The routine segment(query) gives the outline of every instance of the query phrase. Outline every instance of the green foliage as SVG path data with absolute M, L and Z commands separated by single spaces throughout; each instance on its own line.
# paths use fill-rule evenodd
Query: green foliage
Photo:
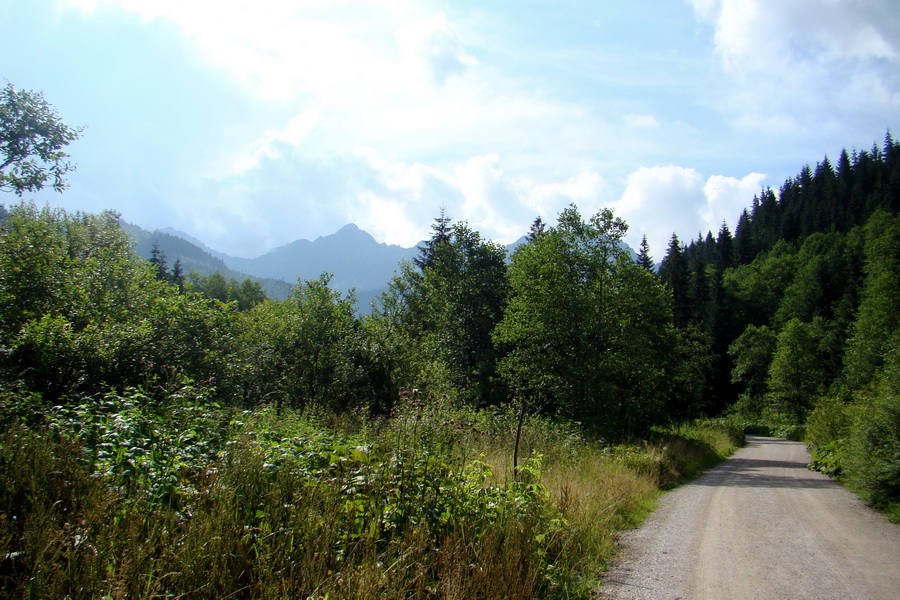
M 82 128 L 71 129 L 62 122 L 54 109 L 44 98 L 43 93 L 23 90 L 17 91 L 10 82 L 0 92 L 0 190 L 13 192 L 20 196 L 25 192 L 39 191 L 49 181 L 54 190 L 61 192 L 67 187 L 64 177 L 74 167 L 65 160 L 69 156 L 62 150 L 70 143 L 78 139 Z
M 900 216 L 876 211 L 865 225 L 865 278 L 857 318 L 853 325 L 851 337 L 847 344 L 845 375 L 848 385 L 855 388 L 861 387 L 871 380 L 876 370 L 883 362 L 888 341 L 897 330 L 900 319 L 900 233 Z
M 750 264 L 727 270 L 723 277 L 723 284 L 728 294 L 735 299 L 740 322 L 759 326 L 768 325 L 777 311 L 786 289 L 792 282 L 796 267 L 796 256 L 794 248 L 785 242 L 780 242 L 768 252 L 760 255 Z
M 152 267 L 134 255 L 114 213 L 69 216 L 62 210 L 45 207 L 39 210 L 31 203 L 12 207 L 0 234 L 0 345 L 6 350 L 1 373 L 7 380 L 24 380 L 33 390 L 45 393 L 48 400 L 71 395 L 92 394 L 104 386 L 137 386 L 156 378 L 167 380 L 176 370 L 200 381 L 220 372 L 224 358 L 222 349 L 230 340 L 228 315 L 219 306 L 211 306 L 197 296 L 179 294 L 177 288 L 156 279 Z
M 876 371 L 873 381 L 861 390 L 820 400 L 808 421 L 807 439 L 813 459 L 812 467 L 839 478 L 860 494 L 864 500 L 882 508 L 889 509 L 900 504 L 900 362 L 896 337 L 889 342 L 890 349 L 884 365 Z
M 245 311 L 250 309 L 266 300 L 267 296 L 260 283 L 247 278 L 240 282 L 233 278 L 226 279 L 222 274 L 218 272 L 205 276 L 192 270 L 188 275 L 186 289 L 196 292 L 208 298 L 214 299 L 224 303 L 234 302 L 239 311 Z
M 708 425 L 667 431 L 666 446 L 621 446 L 607 453 L 581 438 L 571 426 L 529 417 L 523 436 L 531 449 L 517 482 L 497 475 L 509 463 L 515 410 L 477 411 L 412 391 L 403 395 L 393 416 L 378 427 L 338 431 L 325 426 L 329 412 L 262 409 L 240 413 L 210 405 L 204 388 L 185 382 L 153 396 L 136 389 L 86 399 L 78 406 L 48 410 L 39 424 L 21 415 L 0 429 L 0 550 L 7 560 L 0 576 L 0 589 L 5 596 L 42 598 L 110 596 L 216 598 L 235 596 L 250 598 L 591 598 L 602 562 L 612 555 L 614 533 L 646 513 L 657 479 L 670 481 L 701 438 L 714 445 Z M 4 410 L 26 400 L 6 395 Z
M 790 283 L 785 289 L 774 316 L 774 323 L 779 328 L 795 317 L 809 323 L 816 317 L 827 319 L 834 319 L 839 310 L 840 303 L 845 296 L 854 292 L 855 283 L 845 248 L 844 235 L 833 232 L 828 234 L 820 233 L 814 234 L 805 239 L 794 257 L 795 270 Z
M 390 388 L 380 377 L 381 373 L 366 342 L 365 334 L 355 316 L 353 295 L 345 297 L 327 287 L 331 277 L 324 275 L 318 279 L 298 283 L 292 297 L 282 302 L 265 301 L 238 315 L 238 336 L 231 376 L 246 402 L 260 402 L 297 407 L 316 404 L 336 409 L 376 404 Z
M 842 453 L 843 478 L 868 501 L 876 505 L 883 506 L 900 501 L 900 350 L 900 344 L 894 339 L 887 363 L 879 372 L 871 385 L 857 394 L 849 409 L 850 423 Z
M 443 213 L 434 226 L 434 235 L 414 264 L 404 265 L 381 300 L 381 310 L 369 323 L 383 347 L 390 347 L 394 356 L 391 366 L 398 384 L 408 387 L 425 387 L 453 395 L 479 406 L 499 403 L 506 398 L 505 390 L 496 376 L 497 354 L 490 335 L 501 316 L 508 290 L 504 249 L 500 245 L 486 241 L 464 223 L 452 225 Z
M 732 382 L 743 386 L 744 404 L 743 408 L 749 415 L 758 416 L 762 410 L 762 400 L 767 391 L 767 384 L 769 368 L 776 346 L 776 333 L 766 326 L 759 326 L 749 325 L 741 335 L 729 347 L 728 352 L 732 359 L 734 364 L 732 371 Z
M 670 297 L 653 275 L 624 256 L 618 244 L 625 231 L 625 224 L 609 211 L 602 211 L 585 223 L 574 206 L 562 212 L 558 225 L 517 249 L 508 273 L 513 292 L 503 318 L 494 331 L 494 339 L 506 352 L 498 369 L 512 390 L 540 410 L 563 415 L 621 435 L 623 431 L 636 431 L 661 418 L 670 383 L 665 374 L 666 364 L 676 341 L 671 323 Z
M 673 314 L 674 324 L 680 328 L 686 326 L 690 320 L 692 308 L 690 304 L 689 283 L 690 276 L 688 263 L 684 255 L 684 249 L 677 235 L 673 233 L 666 255 L 660 264 L 659 273 L 660 280 L 668 286 L 673 296 Z
M 819 318 L 810 323 L 805 323 L 795 318 L 788 322 L 777 338 L 775 350 L 769 367 L 768 392 L 766 399 L 777 411 L 793 415 L 796 423 L 802 423 L 814 398 L 823 393 L 827 384 L 827 375 L 824 371 L 821 344 L 823 333 L 823 324 Z
M 110 392 L 95 398 L 84 398 L 80 404 L 70 407 L 55 407 L 45 415 L 47 428 L 83 445 L 91 472 L 130 497 L 143 494 L 151 501 L 188 513 L 199 492 L 198 486 L 205 474 L 205 470 L 223 448 L 232 423 L 228 413 L 218 410 L 218 405 L 210 404 L 207 396 L 209 391 L 186 380 L 164 391 L 156 398 L 149 396 L 141 390 L 132 388 L 121 394 Z
M 712 342 L 708 334 L 694 324 L 675 330 L 677 340 L 673 356 L 669 358 L 672 390 L 669 405 L 669 414 L 674 420 L 696 419 L 708 409 L 706 401 L 712 372 L 714 368 L 716 357 L 712 349 Z
M 655 264 L 650 253 L 649 244 L 645 235 L 643 235 L 636 262 L 642 267 L 651 272 L 655 270 Z
M 842 450 L 849 432 L 851 421 L 849 407 L 846 400 L 837 396 L 824 396 L 818 400 L 813 410 L 807 419 L 806 436 L 805 440 L 809 446 L 812 460 L 810 467 L 831 476 L 840 476 L 842 469 Z

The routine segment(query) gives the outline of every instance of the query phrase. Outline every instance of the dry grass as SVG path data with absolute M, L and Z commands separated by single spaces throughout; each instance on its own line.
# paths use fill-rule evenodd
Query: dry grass
M 355 438 L 336 437 L 321 428 L 321 422 L 294 415 L 279 421 L 270 415 L 244 416 L 247 423 L 203 470 L 183 474 L 192 490 L 165 503 L 136 484 L 98 475 L 76 435 L 10 426 L 0 437 L 0 596 L 34 598 L 152 598 L 475 599 L 588 598 L 613 550 L 617 532 L 638 522 L 651 508 L 660 483 L 682 475 L 674 466 L 696 461 L 688 450 L 699 444 L 685 432 L 667 431 L 665 443 L 609 448 L 582 439 L 574 428 L 539 419 L 528 420 L 523 435 L 518 483 L 512 477 L 514 418 L 446 407 L 403 414 Z

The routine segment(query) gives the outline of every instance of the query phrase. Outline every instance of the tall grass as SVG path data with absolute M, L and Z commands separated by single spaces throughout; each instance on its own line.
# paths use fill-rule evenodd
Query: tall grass
M 161 402 L 149 402 L 134 390 L 123 396 L 108 395 L 74 409 L 54 409 L 6 424 L 0 437 L 0 596 L 33 598 L 589 598 L 621 529 L 633 525 L 650 509 L 657 490 L 680 477 L 685 449 L 697 446 L 698 428 L 667 431 L 664 443 L 611 447 L 583 438 L 576 427 L 533 416 L 526 419 L 520 442 L 520 468 L 515 478 L 511 469 L 517 422 L 515 407 L 479 412 L 418 394 L 406 394 L 393 416 L 375 424 L 352 416 L 268 410 L 236 413 L 205 405 L 201 393 L 183 390 Z

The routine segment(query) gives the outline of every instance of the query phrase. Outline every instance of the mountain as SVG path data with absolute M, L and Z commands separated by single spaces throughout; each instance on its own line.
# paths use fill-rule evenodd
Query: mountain
M 248 278 L 259 282 L 269 297 L 275 299 L 284 299 L 289 296 L 291 285 L 280 279 L 259 277 L 229 267 L 220 256 L 214 256 L 199 241 L 186 239 L 187 235 L 172 229 L 148 231 L 132 224 L 124 223 L 123 228 L 133 238 L 135 252 L 142 258 L 147 259 L 151 257 L 154 244 L 158 244 L 159 248 L 164 254 L 169 267 L 172 268 L 176 260 L 180 260 L 184 273 L 195 271 L 203 275 L 219 272 L 226 278 L 241 281 Z
M 377 242 L 371 235 L 353 224 L 348 224 L 333 234 L 320 237 L 313 241 L 300 239 L 272 250 L 256 258 L 233 257 L 212 249 L 185 233 L 169 228 L 150 233 L 134 226 L 127 226 L 136 232 L 136 248 L 140 256 L 149 259 L 154 241 L 158 242 L 170 266 L 179 257 L 186 272 L 194 269 L 203 274 L 219 271 L 226 277 L 242 280 L 248 277 L 260 281 L 269 296 L 274 299 L 286 298 L 297 281 L 316 279 L 323 273 L 332 273 L 331 287 L 344 292 L 355 289 L 359 308 L 365 312 L 374 300 L 383 292 L 403 261 L 416 258 L 421 244 L 409 248 Z M 506 247 L 507 253 L 511 254 L 527 238 L 523 237 Z M 635 258 L 634 250 L 623 244 L 624 249 Z
M 161 233 L 170 235 L 181 239 L 191 243 L 213 257 L 224 260 L 228 255 L 211 248 L 201 241 L 182 231 L 170 227 L 166 227 L 157 231 Z
M 224 262 L 233 269 L 262 277 L 280 279 L 293 283 L 300 279 L 315 279 L 325 272 L 333 274 L 332 286 L 341 290 L 355 289 L 362 291 L 383 288 L 398 268 L 400 261 L 412 259 L 419 252 L 417 247 L 407 248 L 379 243 L 370 235 L 350 223 L 334 234 L 320 237 L 314 241 L 300 239 L 286 245 L 276 248 L 257 258 L 251 259 L 224 256 Z

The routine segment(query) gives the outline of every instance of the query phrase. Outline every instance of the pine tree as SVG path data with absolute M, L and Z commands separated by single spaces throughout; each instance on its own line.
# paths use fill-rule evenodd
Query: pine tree
M 756 250 L 754 242 L 752 238 L 752 225 L 750 215 L 745 208 L 741 214 L 737 223 L 733 241 L 734 259 L 737 266 L 748 264 L 752 261 L 756 254 Z
M 673 297 L 673 316 L 675 327 L 684 328 L 690 320 L 691 310 L 689 295 L 689 270 L 687 261 L 684 255 L 684 250 L 676 234 L 672 234 L 667 253 L 659 268 L 659 275 L 662 281 L 667 284 L 672 291 Z
M 414 259 L 414 263 L 422 270 L 433 265 L 440 245 L 451 241 L 452 236 L 451 219 L 447 216 L 445 207 L 441 207 L 439 216 L 435 220 L 432 226 L 432 237 L 420 249 L 419 256 Z
M 655 271 L 655 264 L 650 254 L 648 241 L 646 235 L 644 235 L 640 246 L 637 258 L 637 264 L 651 272 Z
M 171 281 L 178 287 L 180 291 L 184 291 L 184 272 L 180 257 L 174 263 L 171 275 Z
M 850 158 L 845 148 L 841 153 L 837 163 L 835 189 L 835 198 L 832 217 L 835 230 L 845 232 L 858 223 L 853 223 L 850 207 L 850 202 L 852 197 L 853 181 L 853 169 Z
M 531 226 L 527 239 L 528 242 L 531 242 L 543 235 L 545 233 L 546 225 L 539 215 L 534 221 Z
M 160 247 L 158 241 L 154 241 L 149 262 L 156 266 L 156 278 L 164 281 L 169 279 L 168 267 L 165 252 Z

